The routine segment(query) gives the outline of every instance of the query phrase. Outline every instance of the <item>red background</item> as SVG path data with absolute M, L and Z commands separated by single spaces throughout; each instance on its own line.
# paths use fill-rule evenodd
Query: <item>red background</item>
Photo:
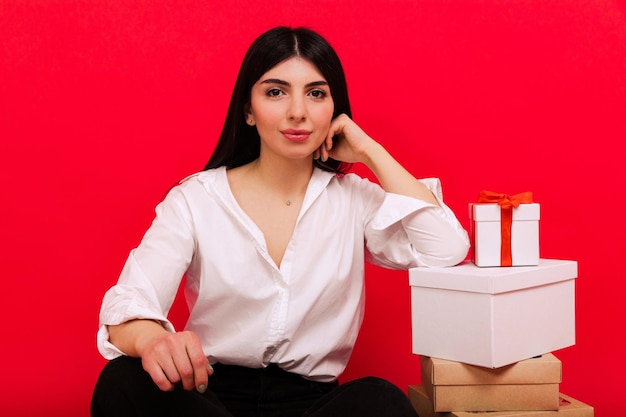
M 0 311 L 3 323 L 0 347 L 0 414 L 8 416 L 87 416 L 92 387 L 104 362 L 94 347 L 98 311 L 103 292 L 115 282 L 129 250 L 136 245 L 152 219 L 154 207 L 173 182 L 204 167 L 219 134 L 238 67 L 249 44 L 260 32 L 279 24 L 310 26 L 328 37 L 345 64 L 356 122 L 381 142 L 416 175 L 441 177 L 446 201 L 468 228 L 467 206 L 483 188 L 508 193 L 531 191 L 541 206 L 541 257 L 578 260 L 576 345 L 554 353 L 563 361 L 562 391 L 596 407 L 596 417 L 619 415 L 625 369 L 623 262 L 624 153 L 620 146 L 626 137 L 626 8 L 623 2 L 586 0 L 534 1 L 470 0 L 460 1 L 256 1 L 0 0 L 0 231 L 2 237 Z M 370 374 L 387 377 L 403 389 L 420 382 L 418 357 L 410 352 L 410 293 L 406 273 L 367 267 L 368 305 L 364 327 L 344 380 Z M 177 323 L 183 323 L 184 309 L 179 302 L 174 313 Z

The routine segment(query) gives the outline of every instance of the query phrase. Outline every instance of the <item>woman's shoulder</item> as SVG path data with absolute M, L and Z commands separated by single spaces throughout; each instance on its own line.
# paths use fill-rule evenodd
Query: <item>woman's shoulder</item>
M 209 169 L 193 173 L 182 179 L 178 182 L 177 186 L 189 187 L 195 185 L 202 184 L 206 184 L 222 180 L 225 176 L 225 167 L 219 167 L 217 168 Z
M 171 200 L 175 201 L 180 200 L 184 201 L 195 200 L 207 194 L 207 190 L 215 189 L 217 185 L 221 183 L 220 181 L 225 181 L 225 168 L 214 168 L 216 169 L 203 170 L 189 175 L 180 180 L 173 186 L 169 190 L 165 195 L 164 200 Z M 224 180 L 220 180 L 223 176 Z

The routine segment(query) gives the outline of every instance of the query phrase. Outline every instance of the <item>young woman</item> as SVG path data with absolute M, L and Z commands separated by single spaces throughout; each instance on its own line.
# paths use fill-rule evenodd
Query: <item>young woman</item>
M 346 416 L 415 416 L 404 392 L 388 382 L 373 376 L 339 385 L 337 379 L 348 362 L 364 313 L 364 261 L 394 269 L 454 265 L 464 259 L 470 246 L 467 235 L 452 212 L 443 204 L 437 179 L 416 180 L 380 145 L 352 121 L 344 73 L 335 51 L 320 35 L 307 29 L 279 27 L 262 34 L 249 48 L 241 67 L 219 143 L 205 170 L 180 182 L 157 207 L 155 219 L 139 246 L 131 252 L 117 284 L 106 293 L 101 309 L 98 342 L 100 352 L 110 361 L 102 372 L 92 398 L 92 416 Z M 166 317 L 183 276 L 190 315 L 185 331 L 176 331 Z M 375 175 L 381 186 L 344 171 L 353 163 L 364 163 Z

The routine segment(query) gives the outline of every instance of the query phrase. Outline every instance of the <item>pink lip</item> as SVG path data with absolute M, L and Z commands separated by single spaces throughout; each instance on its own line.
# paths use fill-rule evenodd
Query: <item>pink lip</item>
M 295 129 L 287 129 L 280 132 L 289 140 L 295 142 L 300 142 L 304 141 L 309 137 L 311 132 L 307 130 Z

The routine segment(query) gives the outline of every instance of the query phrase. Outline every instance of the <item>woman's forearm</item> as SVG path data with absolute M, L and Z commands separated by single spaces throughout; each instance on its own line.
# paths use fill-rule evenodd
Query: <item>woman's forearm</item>
M 152 320 L 143 320 L 139 319 L 129 321 L 121 324 L 108 326 L 109 336 L 109 341 L 128 356 L 135 357 L 141 357 L 143 348 L 149 340 L 160 334 L 167 332 L 160 324 Z
M 384 147 L 379 144 L 376 144 L 369 147 L 366 152 L 364 162 L 377 178 L 384 190 L 388 192 L 413 197 L 435 205 L 439 205 L 431 191 L 421 183 L 398 162 L 394 159 Z

